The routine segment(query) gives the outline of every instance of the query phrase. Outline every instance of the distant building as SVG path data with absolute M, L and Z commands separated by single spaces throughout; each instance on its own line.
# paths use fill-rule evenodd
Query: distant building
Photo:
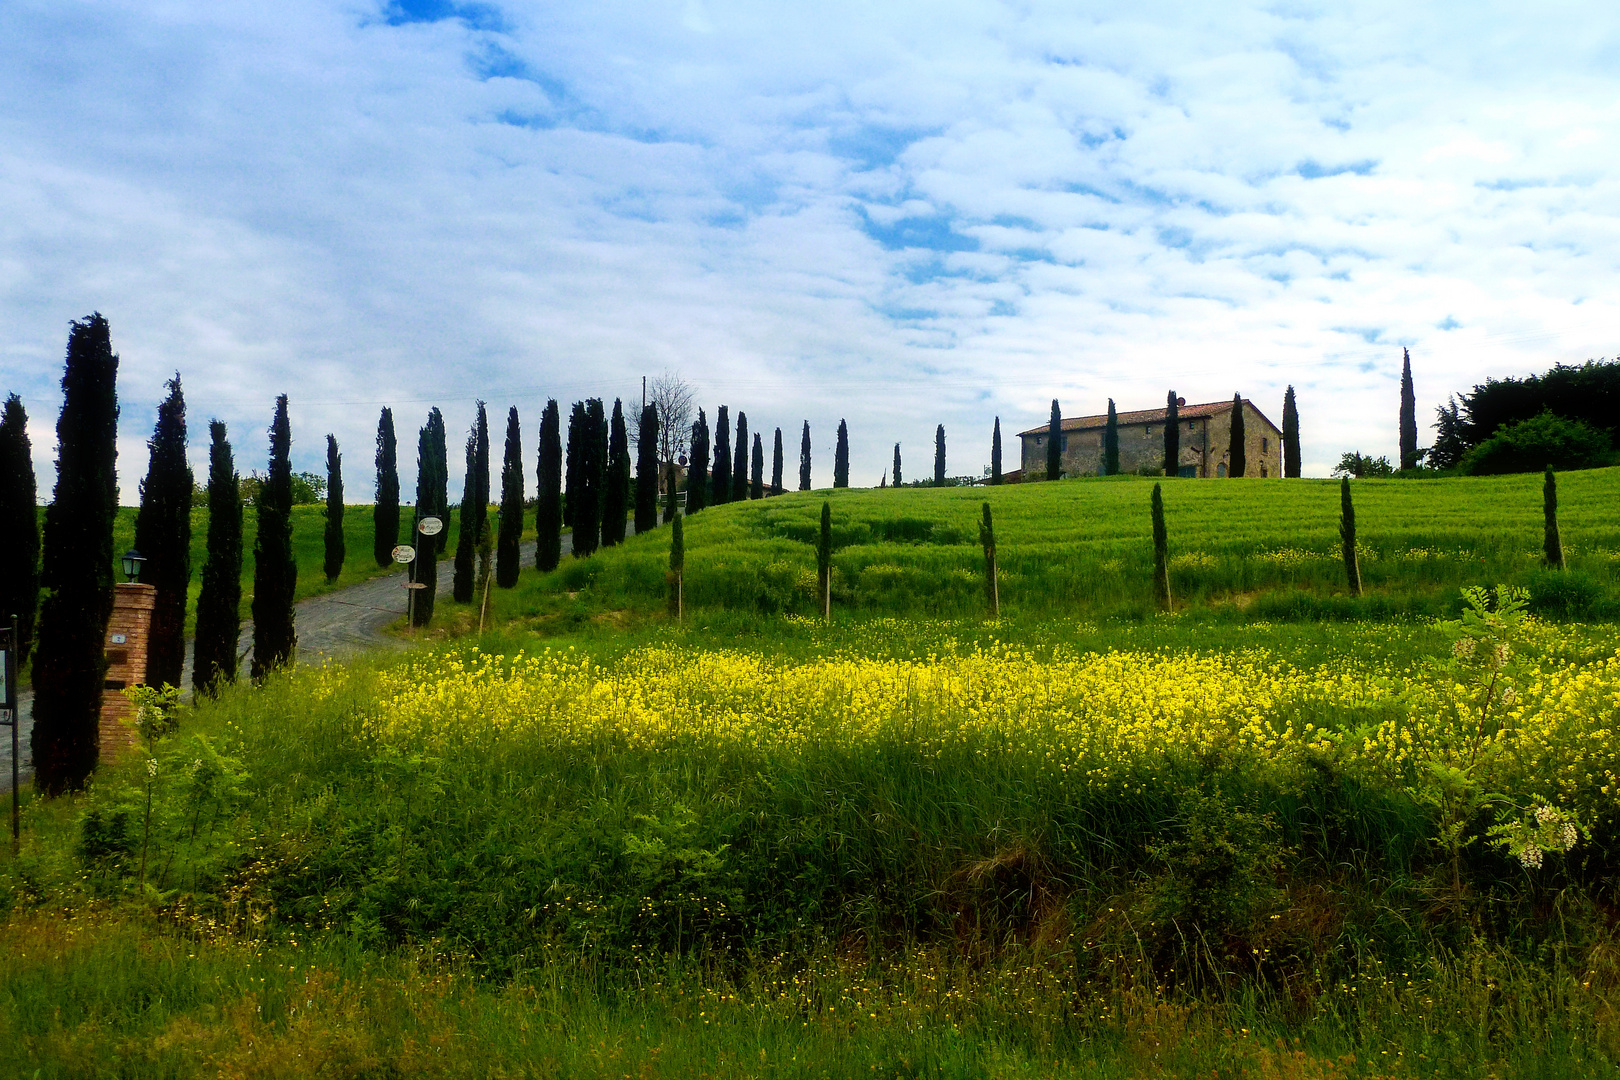
M 1179 477 L 1227 477 L 1233 401 L 1227 400 L 1213 403 L 1177 406 L 1180 430 Z M 1118 413 L 1120 473 L 1156 472 L 1162 468 L 1164 457 L 1164 431 L 1167 408 Z M 1063 475 L 1098 475 L 1102 473 L 1104 435 L 1107 419 L 1106 414 L 1061 420 Z M 1247 399 L 1243 399 L 1247 477 L 1281 477 L 1281 431 Z M 1043 476 L 1046 472 L 1048 424 L 1018 433 L 1022 444 L 1021 475 L 1024 480 Z

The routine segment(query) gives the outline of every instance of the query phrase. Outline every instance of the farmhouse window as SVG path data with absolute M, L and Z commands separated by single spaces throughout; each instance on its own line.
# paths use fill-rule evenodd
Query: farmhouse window
M 1269 452 L 1269 441 L 1267 437 L 1262 437 L 1261 442 L 1261 447 L 1262 453 Z

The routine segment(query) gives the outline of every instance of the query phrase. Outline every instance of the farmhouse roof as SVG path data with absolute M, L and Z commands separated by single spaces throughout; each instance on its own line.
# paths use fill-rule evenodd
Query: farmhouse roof
M 1195 419 L 1214 416 L 1232 409 L 1233 403 L 1230 399 L 1211 403 L 1178 406 L 1177 415 L 1178 420 Z M 1120 426 L 1155 423 L 1162 423 L 1166 421 L 1167 408 L 1121 412 L 1117 413 L 1117 421 Z M 1061 430 L 1065 432 L 1102 428 L 1106 426 L 1107 418 L 1106 413 L 1092 416 L 1061 419 Z M 1018 437 L 1046 434 L 1049 429 L 1049 424 L 1042 425 L 1018 433 Z M 1251 399 L 1243 399 L 1270 427 L 1277 428 L 1253 403 Z

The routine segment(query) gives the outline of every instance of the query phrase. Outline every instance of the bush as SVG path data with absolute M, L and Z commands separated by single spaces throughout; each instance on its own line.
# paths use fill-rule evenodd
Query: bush
M 1470 475 L 1491 475 L 1508 473 L 1539 472 L 1550 466 L 1556 469 L 1578 469 L 1601 466 L 1610 455 L 1610 440 L 1606 433 L 1580 421 L 1564 419 L 1548 410 L 1533 418 L 1505 425 L 1490 439 L 1469 451 L 1462 463 L 1463 471 Z
M 1598 581 L 1583 572 L 1541 569 L 1534 572 L 1529 578 L 1530 607 L 1536 614 L 1566 617 L 1584 617 L 1594 614 L 1594 609 L 1602 599 L 1604 590 Z

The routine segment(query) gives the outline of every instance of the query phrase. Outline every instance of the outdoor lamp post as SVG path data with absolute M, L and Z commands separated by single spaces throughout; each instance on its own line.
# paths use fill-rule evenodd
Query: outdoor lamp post
M 138 582 L 141 566 L 146 560 L 138 551 L 132 548 L 122 556 L 122 571 L 130 583 Z

